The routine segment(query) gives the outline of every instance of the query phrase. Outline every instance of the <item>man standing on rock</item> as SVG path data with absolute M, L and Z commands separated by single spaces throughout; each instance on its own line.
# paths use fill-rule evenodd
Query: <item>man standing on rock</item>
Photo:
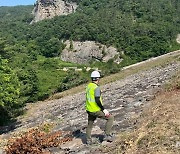
M 88 125 L 86 131 L 87 140 L 87 144 L 92 144 L 91 133 L 94 121 L 97 119 L 95 118 L 101 118 L 106 120 L 105 131 L 105 135 L 104 140 L 110 142 L 114 141 L 113 140 L 113 138 L 110 133 L 111 133 L 112 125 L 113 125 L 114 117 L 105 109 L 104 109 L 102 101 L 101 93 L 100 89 L 98 85 L 100 78 L 100 73 L 97 71 L 93 71 L 91 74 L 91 76 L 92 82 L 88 84 L 88 85 L 86 88 L 86 110 L 88 114 Z

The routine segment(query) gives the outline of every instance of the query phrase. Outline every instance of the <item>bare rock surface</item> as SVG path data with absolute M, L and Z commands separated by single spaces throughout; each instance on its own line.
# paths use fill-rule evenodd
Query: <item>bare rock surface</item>
M 30 23 L 41 21 L 41 20 L 53 18 L 53 17 L 63 15 L 67 15 L 71 13 L 74 13 L 77 7 L 77 5 L 76 3 L 63 0 L 37 0 L 33 11 L 34 18 L 32 22 Z
M 97 139 L 98 143 L 90 147 L 86 145 L 85 133 L 87 122 L 87 114 L 85 111 L 85 92 L 81 92 L 74 95 L 64 97 L 60 99 L 47 101 L 42 103 L 39 103 L 37 108 L 34 108 L 31 113 L 27 116 L 19 120 L 19 124 L 17 124 L 13 131 L 6 134 L 5 133 L 1 135 L 1 138 L 8 138 L 9 135 L 15 132 L 20 132 L 25 129 L 30 128 L 46 123 L 54 123 L 55 125 L 53 131 L 61 130 L 66 131 L 71 131 L 74 137 L 72 141 L 68 142 L 61 146 L 56 148 L 50 148 L 49 150 L 53 153 L 63 153 L 85 154 L 95 152 L 97 148 L 101 145 L 109 145 L 113 143 L 102 142 L 103 140 L 103 133 L 105 121 L 100 119 L 96 120 L 92 133 L 93 139 Z M 141 71 L 136 74 L 130 75 L 125 78 L 112 83 L 107 84 L 101 87 L 104 103 L 105 107 L 114 115 L 115 119 L 113 127 L 113 132 L 116 133 L 133 129 L 134 125 L 136 121 L 132 121 L 132 119 L 136 119 L 142 112 L 143 108 L 148 106 L 150 102 L 161 89 L 163 85 L 167 83 L 175 74 L 176 72 L 180 71 L 180 62 L 174 62 L 164 66 L 159 66 L 145 71 Z
M 62 53 L 61 54 L 61 59 L 64 61 L 72 62 L 81 64 L 88 63 L 92 60 L 96 60 L 100 61 L 107 62 L 111 59 L 115 60 L 113 61 L 120 64 L 121 60 L 119 57 L 119 53 L 116 48 L 109 46 L 111 47 L 108 47 L 99 43 L 93 42 L 95 41 L 87 41 L 83 42 L 75 41 L 71 41 L 67 40 L 69 41 L 64 42 L 66 46 Z
M 180 34 L 178 34 L 176 39 L 177 43 L 179 43 L 180 45 Z

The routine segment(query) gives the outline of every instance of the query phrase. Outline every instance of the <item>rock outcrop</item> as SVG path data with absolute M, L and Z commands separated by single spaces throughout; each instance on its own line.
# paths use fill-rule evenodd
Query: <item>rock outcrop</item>
M 53 16 L 67 15 L 71 13 L 75 12 L 76 8 L 77 8 L 77 4 L 75 3 L 64 0 L 37 0 L 37 1 L 34 8 L 33 12 L 34 18 L 32 22 L 31 23 L 37 22 L 45 19 L 49 19 L 55 17 Z
M 109 46 L 111 47 L 108 47 L 99 43 L 97 43 L 93 41 L 87 41 L 83 42 L 75 41 L 66 41 L 65 43 L 66 47 L 65 48 L 61 54 L 61 59 L 64 61 L 83 64 L 88 63 L 92 60 L 102 61 L 103 62 L 107 62 L 111 59 L 113 59 L 115 63 L 120 63 L 122 59 L 119 58 L 119 53 L 116 48 Z
M 178 34 L 176 39 L 177 43 L 179 43 L 180 45 L 180 34 Z

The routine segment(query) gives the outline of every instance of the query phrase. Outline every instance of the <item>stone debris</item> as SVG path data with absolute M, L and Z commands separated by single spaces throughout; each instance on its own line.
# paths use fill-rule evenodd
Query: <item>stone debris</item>
M 175 147 L 180 149 L 180 141 L 177 141 Z

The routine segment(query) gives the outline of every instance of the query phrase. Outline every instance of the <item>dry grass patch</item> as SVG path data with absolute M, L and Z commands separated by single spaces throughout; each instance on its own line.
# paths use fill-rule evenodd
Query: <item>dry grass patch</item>
M 105 147 L 99 151 L 101 153 L 105 153 L 128 154 L 148 154 L 146 153 L 153 154 L 175 154 L 180 153 L 180 91 L 179 87 L 180 79 L 178 75 L 177 78 L 172 81 L 177 81 L 171 83 L 171 89 L 169 90 L 165 89 L 165 90 L 159 93 L 155 100 L 151 103 L 150 107 L 145 109 L 140 117 L 139 116 L 137 127 L 136 129 L 130 132 L 126 132 L 120 133 L 116 142 L 113 146 L 109 147 Z
M 158 97 L 152 104 L 151 108 L 147 109 L 144 113 L 141 118 L 141 123 L 140 127 L 129 135 L 127 139 L 125 139 L 125 140 L 127 144 L 126 153 L 160 153 L 158 154 L 167 153 L 178 153 L 180 149 L 176 145 L 180 140 L 180 91 L 175 91 L 175 90 L 170 92 L 166 92 L 162 95 L 158 96 Z M 122 146 L 118 148 L 120 153 L 122 152 Z
M 180 88 L 180 71 L 178 72 L 177 72 L 173 79 L 172 78 L 171 82 L 166 84 L 165 86 L 165 90 L 168 91 L 172 91 L 177 89 L 178 91 Z
M 62 144 L 63 144 L 72 140 L 71 134 L 68 132 L 56 131 L 58 132 L 45 132 L 44 129 L 40 128 L 34 128 L 36 129 L 32 129 L 22 134 L 18 137 L 13 138 L 13 137 L 9 139 L 6 147 L 5 150 L 7 154 L 25 154 L 29 153 L 34 154 L 50 154 L 48 148 L 53 147 L 57 147 Z M 45 127 L 47 127 L 46 125 Z

